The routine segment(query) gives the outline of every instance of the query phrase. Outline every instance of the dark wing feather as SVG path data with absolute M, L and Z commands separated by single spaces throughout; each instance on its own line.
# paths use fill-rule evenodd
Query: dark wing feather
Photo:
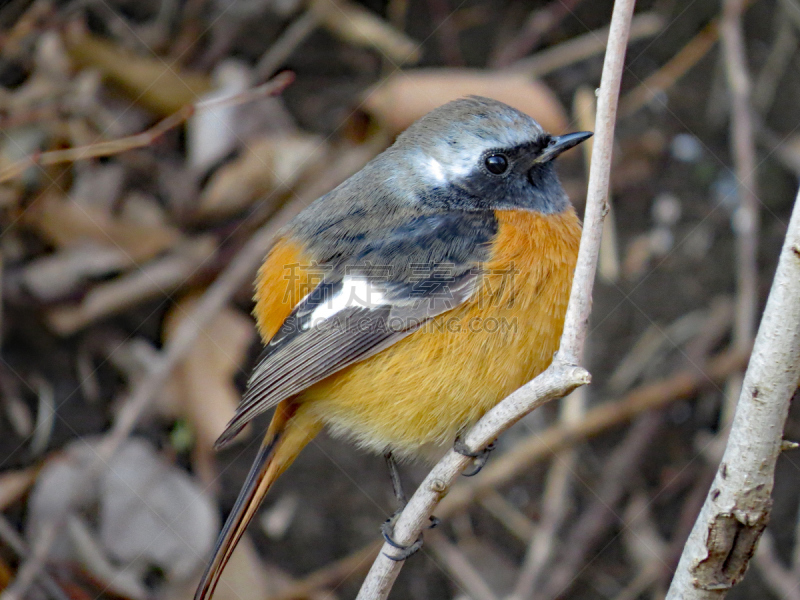
M 413 332 L 429 319 L 465 302 L 474 292 L 480 277 L 478 265 L 484 257 L 485 236 L 474 235 L 469 260 L 459 260 L 457 265 L 447 253 L 436 253 L 431 237 L 441 238 L 453 229 L 455 220 L 459 220 L 460 236 L 464 235 L 464 219 L 475 215 L 447 214 L 434 219 L 428 215 L 416 230 L 405 225 L 402 231 L 392 231 L 357 252 L 347 261 L 340 262 L 315 290 L 300 302 L 265 348 L 248 382 L 248 388 L 235 414 L 216 444 L 219 448 L 230 442 L 250 420 L 319 381 L 390 346 Z M 392 267 L 399 257 L 406 257 L 397 269 Z M 442 248 L 452 248 L 453 244 L 443 243 Z

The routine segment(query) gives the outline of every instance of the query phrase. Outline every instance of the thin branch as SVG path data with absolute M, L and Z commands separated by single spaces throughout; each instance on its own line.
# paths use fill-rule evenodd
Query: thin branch
M 507 42 L 501 45 L 490 62 L 491 67 L 501 68 L 509 65 L 525 56 L 538 45 L 545 34 L 555 28 L 578 7 L 582 0 L 553 0 L 545 7 L 531 12 L 519 32 Z
M 539 589 L 538 597 L 547 599 L 563 597 L 592 552 L 609 529 L 618 523 L 617 508 L 634 481 L 633 475 L 641 463 L 645 452 L 655 438 L 661 425 L 662 413 L 655 411 L 649 411 L 641 416 L 627 431 L 625 437 L 604 462 L 601 481 L 596 485 L 593 497 L 575 520 L 573 527 L 563 538 L 563 550 L 559 555 L 557 563 L 548 571 L 546 580 Z
M 592 57 L 603 52 L 606 48 L 609 37 L 609 28 L 602 28 L 576 37 L 543 50 L 510 65 L 505 69 L 516 72 L 524 72 L 533 77 L 541 77 L 562 68 Z M 631 42 L 655 36 L 663 31 L 665 24 L 664 19 L 659 15 L 651 12 L 637 15 L 631 23 L 629 38 Z
M 0 539 L 19 557 L 23 559 L 28 557 L 30 552 L 28 545 L 24 539 L 8 521 L 4 515 L 0 514 Z M 70 598 L 61 588 L 58 584 L 45 570 L 39 574 L 38 581 L 42 588 L 55 600 L 70 600 Z
M 559 455 L 555 455 L 547 475 L 547 481 L 544 493 L 542 515 L 539 521 L 539 526 L 531 538 L 515 588 L 510 596 L 510 600 L 522 600 L 533 597 L 543 571 L 554 554 L 557 534 L 567 514 L 569 493 L 572 489 L 570 482 L 578 457 L 578 448 L 572 448 Z M 586 399 L 585 388 L 580 388 L 561 401 L 560 421 L 567 426 L 580 422 L 585 418 L 586 408 Z
M 532 434 L 486 466 L 479 477 L 461 481 L 437 507 L 437 516 L 447 518 L 466 508 L 474 501 L 493 494 L 497 488 L 507 483 L 536 464 L 567 448 L 628 422 L 641 414 L 658 409 L 678 400 L 692 397 L 700 390 L 716 385 L 728 378 L 733 372 L 744 368 L 749 354 L 725 351 L 709 360 L 703 368 L 689 367 L 676 372 L 664 379 L 639 386 L 619 400 L 602 403 L 588 411 L 584 420 L 571 426 L 560 423 L 540 432 Z M 382 545 L 378 543 L 370 543 L 347 557 L 314 572 L 270 600 L 287 600 L 308 595 L 315 589 L 338 584 L 347 577 L 359 574 L 366 557 L 373 558 Z M 523 526 L 526 531 L 531 531 L 531 526 Z
M 193 115 L 209 109 L 245 103 L 264 97 L 280 94 L 294 79 L 294 74 L 285 71 L 259 87 L 247 90 L 235 96 L 213 101 L 187 105 L 162 120 L 146 131 L 122 138 L 76 147 L 39 153 L 16 161 L 0 170 L 0 183 L 20 176 L 30 167 L 34 165 L 44 166 L 110 156 L 134 149 L 149 146 L 168 131 L 179 126 Z
M 429 542 L 432 550 L 450 574 L 459 584 L 470 599 L 475 600 L 498 600 L 498 597 L 460 549 L 438 531 L 429 535 Z
M 783 79 L 800 44 L 796 28 L 789 17 L 786 5 L 780 5 L 774 18 L 777 31 L 769 54 L 752 87 L 752 104 L 754 108 L 760 115 L 764 116 L 768 114 L 773 104 L 780 83 Z
M 265 225 L 257 230 L 200 299 L 191 314 L 181 321 L 156 360 L 152 361 L 148 373 L 142 377 L 121 409 L 110 431 L 98 445 L 92 461 L 81 475 L 85 487 L 101 473 L 117 450 L 133 431 L 139 420 L 164 386 L 175 367 L 181 363 L 201 333 L 231 298 L 246 282 L 250 281 L 278 231 L 312 201 L 357 171 L 378 152 L 383 143 L 381 138 L 343 154 L 324 175 L 317 178 L 302 190 Z M 53 521 L 55 534 L 38 548 L 31 561 L 40 556 L 47 557 L 54 542 L 66 525 L 68 515 L 64 514 Z M 18 572 L 31 574 L 14 590 L 17 598 L 24 597 L 26 588 L 44 564 L 43 559 L 37 562 L 25 562 Z
M 729 589 L 742 578 L 769 517 L 776 462 L 782 447 L 782 434 L 791 399 L 800 382 L 800 295 L 800 196 L 799 192 L 781 253 L 776 274 L 745 377 L 724 455 L 713 484 L 686 544 L 666 600 L 694 600 L 723 598 Z
M 497 491 L 493 489 L 486 492 L 478 501 L 480 506 L 483 508 L 501 524 L 505 527 L 508 532 L 524 543 L 528 543 L 536 533 L 537 527 L 533 520 L 531 519 L 518 508 Z
M 782 564 L 777 554 L 773 537 L 768 530 L 763 535 L 755 554 L 755 563 L 761 572 L 763 579 L 776 595 L 783 600 L 800 600 L 800 583 L 793 573 Z
M 289 57 L 316 29 L 321 22 L 315 11 L 307 10 L 292 23 L 286 29 L 276 41 L 271 44 L 269 48 L 258 61 L 253 71 L 253 81 L 257 82 L 265 79 L 273 74 Z
M 617 105 L 626 49 L 635 0 L 617 0 L 614 5 L 606 54 L 599 92 L 594 150 L 588 187 L 584 228 L 559 350 L 550 366 L 543 373 L 508 397 L 486 414 L 464 438 L 469 449 L 478 450 L 483 448 L 518 419 L 545 402 L 562 396 L 590 380 L 588 372 L 577 365 L 585 343 L 603 219 L 606 212 Z M 410 544 L 417 538 L 435 507 L 471 459 L 451 450 L 430 472 L 399 517 L 394 527 L 395 539 L 401 544 Z M 403 563 L 389 558 L 395 550 L 387 543 L 373 565 L 358 595 L 359 600 L 386 599 Z
M 621 101 L 620 112 L 622 116 L 628 116 L 634 113 L 671 87 L 706 55 L 716 43 L 719 35 L 718 23 L 715 19 L 705 27 L 697 34 L 677 53 L 665 64 L 624 96 Z
M 731 148 L 734 160 L 739 200 L 739 206 L 734 216 L 734 226 L 737 244 L 737 284 L 736 311 L 734 325 L 734 346 L 739 349 L 751 346 L 756 327 L 757 293 L 758 276 L 757 267 L 758 234 L 760 225 L 759 204 L 757 194 L 754 126 L 750 105 L 750 78 L 747 67 L 742 17 L 745 7 L 745 0 L 726 0 L 723 6 L 723 14 L 720 30 L 722 38 L 728 85 L 732 96 L 731 126 Z M 728 386 L 722 424 L 730 422 L 735 406 L 735 399 L 739 396 L 741 381 L 735 378 Z
M 608 200 L 614 133 L 622 72 L 635 0 L 617 0 L 614 4 L 606 53 L 598 96 L 594 142 L 587 193 L 584 227 L 561 343 L 555 361 L 576 365 L 583 353 L 591 308 L 591 292 L 596 270 L 601 238 L 603 219 L 608 210 Z

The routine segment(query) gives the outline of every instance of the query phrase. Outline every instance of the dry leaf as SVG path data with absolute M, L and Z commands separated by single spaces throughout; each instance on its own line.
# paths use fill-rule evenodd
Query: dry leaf
M 533 80 L 524 74 L 484 71 L 476 69 L 442 68 L 432 68 L 397 72 L 367 92 L 364 101 L 365 110 L 397 135 L 417 120 L 435 108 L 455 99 L 470 95 L 486 96 L 501 101 L 529 115 L 538 121 L 546 131 L 557 134 L 565 132 L 568 124 L 565 110 L 553 92 L 543 83 Z
M 253 202 L 273 191 L 291 189 L 301 176 L 317 165 L 328 147 L 320 137 L 308 135 L 278 135 L 268 136 L 248 142 L 241 156 L 216 171 L 202 192 L 195 215 L 197 219 L 217 219 L 231 216 L 250 206 Z M 272 197 L 272 202 L 277 203 L 280 198 Z
M 233 415 L 240 400 L 240 395 L 233 383 L 233 378 L 242 367 L 247 351 L 255 336 L 255 329 L 251 319 L 233 308 L 226 307 L 201 332 L 191 351 L 174 373 L 173 378 L 180 393 L 181 411 L 190 420 L 196 432 L 198 448 L 208 452 Z M 179 301 L 169 312 L 165 320 L 164 329 L 165 341 L 170 339 L 181 322 L 191 316 L 198 300 L 198 295 L 190 295 Z
M 170 115 L 186 105 L 195 103 L 211 86 L 209 78 L 201 74 L 181 72 L 178 67 L 161 58 L 147 57 L 134 54 L 98 37 L 73 28 L 67 31 L 64 39 L 70 57 L 81 66 L 99 69 L 107 79 L 116 84 L 139 103 L 161 115 Z
M 217 241 L 214 235 L 201 235 L 177 245 L 175 249 L 167 255 L 144 264 L 134 271 L 110 281 L 95 285 L 84 297 L 79 304 L 54 307 L 46 315 L 46 319 L 54 331 L 62 335 L 69 335 L 95 321 L 123 311 L 150 299 L 162 297 L 186 285 L 202 266 L 210 260 L 217 248 Z
M 52 193 L 43 195 L 34 202 L 23 215 L 22 222 L 35 230 L 44 238 L 57 247 L 67 248 L 84 247 L 90 242 L 111 248 L 123 253 L 129 264 L 139 263 L 153 257 L 176 244 L 183 237 L 179 230 L 168 226 L 143 225 L 120 218 L 115 218 L 105 210 L 66 199 Z
M 35 467 L 31 467 L 25 469 L 0 473 L 0 511 L 4 510 L 23 496 L 34 483 L 39 469 Z
M 162 460 L 147 442 L 131 438 L 118 452 L 111 461 L 111 467 L 102 478 L 100 492 L 100 540 L 113 558 L 127 565 L 139 565 L 145 569 L 151 564 L 158 565 L 169 579 L 185 580 L 193 576 L 199 566 L 204 564 L 206 554 L 212 547 L 219 525 L 216 508 L 211 501 L 184 471 Z
M 80 561 L 95 575 L 130 590 L 142 589 L 142 597 L 147 597 L 145 579 L 155 565 L 163 572 L 168 583 L 186 582 L 194 578 L 211 549 L 220 525 L 216 505 L 185 471 L 164 461 L 146 441 L 138 439 L 127 440 L 109 462 L 96 485 L 87 488 L 83 475 L 85 468 L 95 457 L 94 443 L 84 439 L 70 444 L 63 455 L 47 462 L 42 469 L 29 501 L 26 534 L 27 540 L 34 541 L 67 511 L 76 513 L 65 534 L 57 539 L 51 558 L 62 561 Z
M 236 147 L 238 142 L 235 123 L 239 107 L 218 102 L 244 92 L 249 87 L 251 77 L 248 67 L 236 61 L 226 60 L 216 67 L 213 73 L 216 89 L 202 96 L 201 101 L 212 106 L 195 114 L 188 120 L 186 129 L 187 139 L 188 165 L 196 172 L 203 172 L 221 160 Z
M 89 242 L 83 246 L 64 249 L 49 255 L 44 255 L 29 262 L 22 269 L 19 275 L 21 284 L 26 291 L 43 302 L 50 302 L 62 298 L 76 291 L 85 285 L 90 277 L 99 277 L 113 273 L 130 265 L 131 261 L 121 250 Z
M 395 28 L 368 10 L 354 3 L 343 0 L 313 0 L 309 7 L 325 28 L 344 41 L 354 45 L 376 49 L 386 55 L 395 64 L 416 63 L 421 55 L 420 44 Z

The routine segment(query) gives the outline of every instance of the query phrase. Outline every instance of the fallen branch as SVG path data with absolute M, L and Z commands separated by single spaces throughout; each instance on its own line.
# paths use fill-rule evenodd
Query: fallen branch
M 765 311 L 758 332 L 749 366 L 745 376 L 724 455 L 713 484 L 684 549 L 666 600 L 698 600 L 723 598 L 729 589 L 742 579 L 769 517 L 776 462 L 782 448 L 782 433 L 790 402 L 800 381 L 800 294 L 800 192 L 794 208 Z
M 577 365 L 585 343 L 603 219 L 606 212 L 617 105 L 625 54 L 635 0 L 616 0 L 609 32 L 609 40 L 599 92 L 594 150 L 588 187 L 584 229 L 559 351 L 548 369 L 508 397 L 486 414 L 464 438 L 467 447 L 474 452 L 483 449 L 502 432 L 530 411 L 553 399 L 561 397 L 590 380 L 589 372 Z M 471 459 L 451 450 L 430 472 L 400 515 L 394 527 L 395 541 L 406 546 L 416 540 L 436 506 Z M 390 559 L 395 549 L 386 542 L 357 596 L 361 600 L 386 599 L 403 563 Z

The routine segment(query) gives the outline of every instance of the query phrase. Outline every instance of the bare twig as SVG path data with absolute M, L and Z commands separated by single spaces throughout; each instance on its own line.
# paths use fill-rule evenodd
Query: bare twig
M 338 585 L 349 578 L 367 571 L 371 563 L 378 554 L 383 543 L 376 541 L 364 547 L 360 550 L 342 559 L 329 564 L 290 586 L 282 592 L 268 598 L 267 600 L 294 600 L 307 598 L 319 589 Z
M 70 335 L 98 320 L 123 311 L 144 301 L 154 298 L 160 298 L 190 283 L 200 268 L 210 260 L 217 250 L 217 238 L 212 235 L 199 235 L 180 244 L 170 253 L 145 264 L 135 271 L 96 285 L 83 297 L 80 303 L 58 306 L 47 312 L 46 318 L 52 329 L 62 335 Z
M 750 80 L 746 62 L 743 27 L 741 21 L 745 6 L 744 0 L 726 0 L 723 6 L 723 15 L 720 27 L 728 82 L 732 98 L 731 129 L 731 143 L 734 160 L 739 200 L 734 222 L 737 244 L 737 289 L 733 344 L 739 349 L 751 346 L 756 327 L 757 293 L 758 276 L 757 267 L 758 236 L 760 220 L 757 192 L 754 128 L 750 105 Z M 722 423 L 727 424 L 732 417 L 742 382 L 735 377 L 728 385 Z
M 755 554 L 755 562 L 768 586 L 783 600 L 800 600 L 800 583 L 793 573 L 782 564 L 776 552 L 773 536 L 767 530 L 763 535 Z
M 314 11 L 306 10 L 291 24 L 260 58 L 253 71 L 253 81 L 257 83 L 271 76 L 289 57 L 294 51 L 320 24 L 320 19 Z
M 601 278 L 608 282 L 615 282 L 619 277 L 620 271 L 619 246 L 616 231 L 616 220 L 612 202 L 609 193 L 608 204 L 608 213 L 604 221 L 599 258 L 598 271 Z M 578 122 L 578 128 L 586 130 L 591 129 L 596 118 L 596 102 L 594 90 L 587 86 L 580 86 L 573 97 L 573 113 Z M 587 177 L 590 169 L 593 146 L 593 140 L 589 139 L 582 146 Z
M 575 444 L 598 435 L 627 422 L 643 413 L 661 408 L 675 401 L 690 397 L 700 390 L 723 381 L 746 364 L 748 354 L 727 351 L 709 360 L 703 369 L 693 366 L 677 372 L 665 379 L 643 385 L 633 390 L 619 401 L 602 403 L 589 411 L 581 422 L 568 427 L 560 423 L 542 432 L 535 432 L 485 467 L 479 477 L 460 482 L 438 506 L 436 515 L 446 518 L 465 508 L 476 499 L 492 495 L 497 488 L 507 483 L 539 462 Z M 346 577 L 360 572 L 358 565 L 364 565 L 365 556 L 374 556 L 382 545 L 373 543 L 337 562 L 311 574 L 303 580 L 270 600 L 286 600 L 306 596 L 312 590 L 337 583 Z
M 495 490 L 488 490 L 479 500 L 479 504 L 483 508 L 499 521 L 510 533 L 522 541 L 528 543 L 536 532 L 536 524 L 526 515 L 499 493 Z
M 474 450 L 482 449 L 518 419 L 549 400 L 562 396 L 589 381 L 589 373 L 577 365 L 585 343 L 603 219 L 606 212 L 618 95 L 635 0 L 619 0 L 614 4 L 608 45 L 600 87 L 595 132 L 595 149 L 589 181 L 583 233 L 559 351 L 546 371 L 508 397 L 486 414 L 464 438 L 467 447 Z M 394 528 L 395 540 L 401 544 L 410 544 L 416 539 L 437 504 L 469 462 L 468 458 L 451 450 L 427 476 L 398 519 Z M 391 559 L 394 548 L 387 543 L 373 565 L 358 596 L 361 600 L 386 598 L 403 563 Z
M 707 54 L 717 41 L 719 34 L 717 20 L 710 23 L 694 37 L 671 59 L 653 74 L 648 77 L 622 98 L 620 105 L 620 115 L 625 116 L 633 114 L 669 88 Z
M 522 59 L 507 67 L 510 70 L 527 73 L 532 77 L 540 77 L 564 67 L 586 59 L 601 53 L 606 49 L 609 37 L 609 28 L 603 28 L 574 38 L 541 51 L 530 57 Z M 653 36 L 661 32 L 664 26 L 664 20 L 658 15 L 654 13 L 639 14 L 632 20 L 629 37 L 631 42 Z
M 772 47 L 763 67 L 759 73 L 753 86 L 752 101 L 753 107 L 762 115 L 766 115 L 772 106 L 779 84 L 787 70 L 798 47 L 799 40 L 795 26 L 787 16 L 787 7 L 783 5 L 776 10 L 775 22 L 777 30 Z
M 30 550 L 26 542 L 8 521 L 4 515 L 0 514 L 0 538 L 18 557 L 25 559 L 29 554 Z M 70 600 L 70 597 L 65 593 L 54 579 L 47 572 L 43 572 L 39 574 L 38 580 L 43 589 L 55 600 Z
M 568 511 L 568 498 L 571 488 L 570 481 L 578 456 L 578 449 L 572 448 L 566 452 L 555 456 L 547 476 L 547 483 L 545 488 L 542 515 L 537 529 L 531 539 L 515 588 L 510 596 L 510 600 L 522 600 L 533 597 L 533 593 L 539 583 L 542 572 L 554 553 L 556 536 Z M 562 401 L 560 421 L 567 426 L 579 422 L 585 417 L 586 407 L 585 388 L 580 388 Z
M 38 467 L 27 467 L 29 468 L 18 470 L 11 470 L 0 473 L 0 512 L 4 511 L 13 503 L 20 499 L 33 485 L 38 474 Z
M 622 535 L 631 561 L 635 566 L 637 575 L 614 600 L 635 600 L 640 597 L 643 592 L 656 584 L 665 564 L 664 557 L 666 550 L 666 544 L 659 533 L 654 519 L 650 509 L 650 498 L 642 491 L 634 492 L 623 514 L 624 524 Z
M 377 145 L 368 143 L 343 155 L 324 175 L 314 180 L 305 189 L 298 191 L 296 198 L 277 212 L 269 222 L 255 233 L 198 301 L 191 315 L 181 321 L 167 342 L 158 359 L 152 362 L 148 373 L 140 379 L 120 411 L 110 431 L 97 447 L 95 456 L 83 474 L 87 483 L 99 474 L 117 450 L 132 432 L 139 419 L 165 384 L 174 368 L 181 363 L 202 331 L 227 303 L 237 290 L 252 278 L 278 230 L 311 202 L 358 170 L 379 151 Z M 42 543 L 42 549 L 34 553 L 31 564 L 25 563 L 19 573 L 31 573 L 14 590 L 18 597 L 23 597 L 25 590 L 44 563 L 38 557 L 47 555 L 57 536 L 53 535 Z M 59 532 L 66 526 L 68 514 L 54 520 L 55 531 Z
M 133 149 L 146 147 L 170 130 L 180 125 L 197 112 L 213 108 L 249 102 L 262 97 L 276 95 L 283 91 L 294 79 L 293 74 L 285 71 L 263 85 L 234 96 L 211 102 L 188 105 L 160 121 L 149 129 L 141 133 L 114 140 L 99 142 L 84 146 L 51 151 L 37 154 L 17 161 L 0 170 L 0 183 L 20 176 L 32 165 L 52 165 L 115 155 Z
M 719 599 L 742 578 L 769 516 L 776 461 L 781 451 L 782 433 L 791 398 L 800 383 L 800 293 L 800 194 L 798 194 L 770 294 L 744 381 L 723 458 L 708 496 L 685 547 L 667 597 L 671 600 Z
M 476 600 L 498 600 L 498 598 L 486 582 L 472 565 L 462 551 L 454 544 L 449 541 L 444 535 L 437 531 L 429 535 L 430 546 L 437 557 L 443 562 L 446 569 L 457 582 L 463 587 L 469 598 Z
M 536 10 L 529 15 L 518 34 L 507 42 L 501 45 L 490 63 L 494 68 L 502 68 L 525 56 L 538 45 L 543 35 L 555 28 L 561 21 L 575 10 L 582 0 L 552 0 L 546 7 Z
M 608 529 L 617 523 L 618 519 L 614 511 L 631 485 L 632 479 L 631 474 L 641 462 L 644 452 L 651 443 L 660 428 L 662 416 L 656 412 L 650 412 L 641 416 L 629 430 L 625 438 L 614 450 L 604 464 L 603 477 L 591 502 L 583 511 L 566 537 L 563 546 L 564 550 L 557 563 L 548 573 L 547 580 L 542 587 L 541 597 L 546 598 L 562 597 L 601 538 Z
M 570 446 L 627 422 L 645 412 L 655 410 L 677 400 L 691 397 L 700 389 L 715 385 L 746 364 L 748 354 L 728 351 L 713 358 L 702 369 L 694 366 L 680 371 L 665 379 L 644 385 L 633 390 L 619 401 L 603 403 L 588 411 L 584 420 L 569 427 L 561 424 L 531 435 L 528 439 L 517 444 L 496 460 L 485 467 L 480 477 L 461 482 L 442 502 L 436 512 L 443 518 L 455 513 L 486 491 L 506 483 L 538 462 Z

